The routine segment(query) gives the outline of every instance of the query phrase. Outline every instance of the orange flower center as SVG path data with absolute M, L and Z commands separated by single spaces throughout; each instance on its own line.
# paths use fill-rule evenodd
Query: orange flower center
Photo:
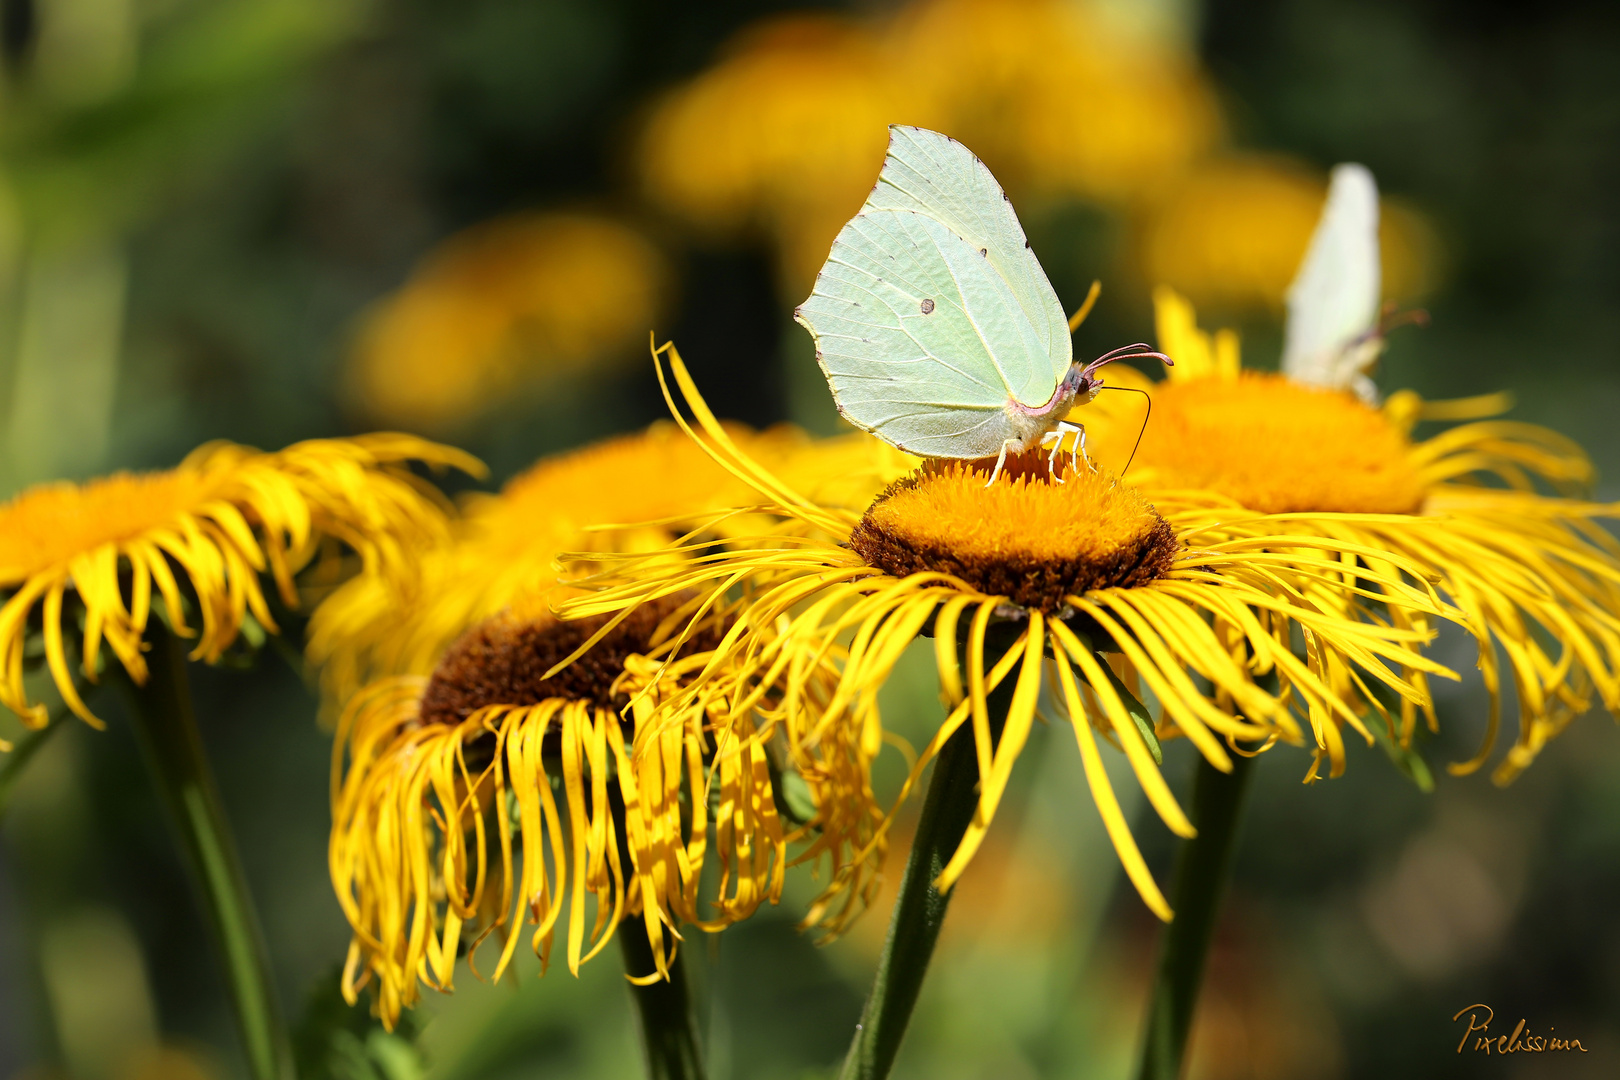
M 208 475 L 186 469 L 137 474 L 119 473 L 80 484 L 62 482 L 34 486 L 0 507 L 0 585 L 14 585 L 37 573 L 108 544 L 126 542 L 150 530 L 167 525 L 206 499 L 215 485 Z
M 1250 508 L 1265 512 L 1319 511 L 1365 513 L 1414 513 L 1423 505 L 1425 488 L 1409 457 L 1411 444 L 1379 411 L 1347 393 L 1309 387 L 1274 374 L 1246 372 L 1236 379 L 1203 378 L 1157 384 L 1153 391 L 1153 405 L 1129 479 L 1163 488 L 1208 490 L 1223 494 Z M 1097 426 L 1097 454 L 1110 465 L 1122 466 L 1141 422 L 1120 420 Z
M 868 564 L 900 577 L 925 570 L 952 574 L 985 594 L 1005 596 L 1020 605 L 1050 612 L 1061 608 L 1065 597 L 1098 588 L 1142 585 L 1166 572 L 1180 548 L 1171 528 L 1139 493 L 1105 472 L 1063 470 L 1063 484 L 1048 478 L 1046 455 L 1036 452 L 1009 459 L 1004 477 L 988 487 L 984 484 L 993 463 L 933 462 L 891 487 L 871 507 L 851 535 L 850 545 Z

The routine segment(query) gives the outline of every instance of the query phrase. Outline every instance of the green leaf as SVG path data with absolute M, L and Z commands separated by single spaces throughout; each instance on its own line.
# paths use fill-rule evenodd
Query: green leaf
M 1145 743 L 1156 765 L 1163 765 L 1162 749 L 1156 735 L 1155 726 L 1148 709 L 1126 686 L 1113 671 L 1109 665 L 1105 656 L 1098 652 L 1099 665 L 1115 691 L 1119 696 Z
M 1393 738 L 1381 723 L 1374 722 L 1367 725 L 1368 730 L 1398 770 L 1409 779 L 1424 793 L 1432 793 L 1435 787 L 1433 776 L 1425 760 L 1415 748 L 1403 746 Z
M 816 814 L 816 808 L 812 794 L 802 776 L 789 765 L 783 765 L 772 747 L 767 754 L 767 762 L 777 813 L 797 827 L 814 820 Z M 711 817 L 717 808 L 717 803 L 712 795 Z M 714 789 L 717 795 L 717 784 Z
M 1162 749 L 1157 737 L 1154 722 L 1146 706 L 1126 686 L 1113 671 L 1105 654 L 1096 647 L 1090 634 L 1080 626 L 1071 625 L 1070 628 L 1081 642 L 1096 655 L 1099 666 L 1112 687 L 1120 698 L 1148 749 L 1156 765 L 1163 765 Z M 1077 670 L 1076 676 L 1085 677 Z
M 803 824 L 813 819 L 816 814 L 816 807 L 810 790 L 807 783 L 795 769 L 787 768 L 780 773 L 780 800 L 784 804 L 791 819 L 797 824 Z
M 413 1013 L 403 1013 L 396 1031 L 388 1032 L 363 1003 L 351 1006 L 343 999 L 340 987 L 341 966 L 335 966 L 311 989 L 293 1039 L 298 1080 L 422 1080 L 427 1071 L 424 1057 L 416 1045 L 417 1024 Z

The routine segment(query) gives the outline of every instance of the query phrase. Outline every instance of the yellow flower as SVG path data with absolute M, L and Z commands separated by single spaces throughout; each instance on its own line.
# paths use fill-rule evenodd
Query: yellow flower
M 1077 196 L 1117 205 L 1132 204 L 1178 174 L 1216 142 L 1223 128 L 1213 93 L 1193 57 L 1169 42 L 1123 31 L 1120 26 L 1073 0 L 924 0 L 901 10 L 890 33 L 891 52 L 927 126 L 935 127 L 973 146 L 1011 190 L 1049 196 Z
M 1149 211 L 1142 241 L 1142 259 L 1146 276 L 1191 296 L 1197 302 L 1228 307 L 1267 307 L 1280 310 L 1288 287 L 1300 263 L 1320 213 L 1326 190 L 1326 180 L 1307 168 L 1287 159 L 1252 155 L 1213 160 L 1196 166 Z M 1439 246 L 1426 219 L 1399 202 L 1384 201 L 1380 218 L 1384 294 L 1408 302 L 1433 288 Z
M 1076 415 L 1087 424 L 1092 452 L 1104 463 L 1122 464 L 1142 431 L 1129 481 L 1157 501 L 1204 502 L 1205 535 L 1235 539 L 1265 539 L 1276 548 L 1352 558 L 1373 567 L 1395 558 L 1436 583 L 1480 645 L 1479 665 L 1491 702 L 1485 742 L 1473 760 L 1450 766 L 1455 775 L 1475 771 L 1489 758 L 1497 733 L 1502 686 L 1501 655 L 1505 654 L 1519 703 L 1519 738 L 1493 775 L 1506 783 L 1596 695 L 1608 709 L 1620 708 L 1620 543 L 1597 523 L 1620 510 L 1574 498 L 1591 483 L 1592 467 L 1577 445 L 1547 429 L 1501 420 L 1462 424 L 1416 444 L 1409 436 L 1419 418 L 1466 419 L 1501 411 L 1501 396 L 1430 406 L 1404 391 L 1377 409 L 1348 392 L 1311 387 L 1277 375 L 1238 370 L 1236 339 L 1224 331 L 1213 340 L 1197 329 L 1189 304 L 1167 289 L 1158 294 L 1160 345 L 1178 360 L 1167 382 L 1138 384 L 1152 393 L 1151 421 L 1141 430 L 1141 407 L 1120 394 Z M 1401 625 L 1426 626 L 1428 616 L 1407 611 L 1401 597 L 1387 596 L 1385 617 Z M 1398 735 L 1409 746 L 1417 717 L 1408 702 Z M 1552 497 L 1536 491 L 1537 478 L 1569 497 Z
M 404 287 L 374 306 L 365 316 L 351 355 L 350 383 L 367 412 L 391 423 L 439 430 L 466 420 L 536 383 L 574 375 L 627 356 L 640 334 L 656 320 L 668 289 L 668 269 L 660 252 L 640 232 L 612 218 L 588 213 L 517 214 L 485 222 L 455 234 L 427 256 Z
M 1355 617 L 1359 590 L 1395 590 L 1414 610 L 1443 611 L 1403 559 L 1350 571 L 1351 544 L 1329 555 L 1270 552 L 1264 537 L 1231 539 L 1157 509 L 1104 472 L 1065 471 L 1055 483 L 1042 456 L 1008 459 L 1009 481 L 985 486 L 990 462 L 931 464 L 897 481 L 864 515 L 816 505 L 791 491 L 714 423 L 673 348 L 666 346 L 671 367 L 710 453 L 756 488 L 782 526 L 723 547 L 697 539 L 670 551 L 607 559 L 591 594 L 562 604 L 564 617 L 597 617 L 695 593 L 732 624 L 703 673 L 665 699 L 675 708 L 688 697 L 783 674 L 790 699 L 806 666 L 824 657 L 832 641 L 850 640 L 833 697 L 818 712 L 802 750 L 845 725 L 875 723 L 877 692 L 912 639 L 931 631 L 948 717 L 917 761 L 905 791 L 955 731 L 967 724 L 977 751 L 981 783 L 977 816 L 938 882 L 942 891 L 958 878 L 984 837 L 1035 718 L 1043 684 L 1052 686 L 1072 724 L 1096 804 L 1132 881 L 1154 912 L 1168 919 L 1169 909 L 1137 850 L 1101 764 L 1092 725 L 1125 752 L 1148 798 L 1171 829 L 1186 837 L 1192 828 L 1155 766 L 1156 738 L 1184 734 L 1216 767 L 1229 768 L 1238 743 L 1303 742 L 1297 708 L 1320 743 L 1336 753 L 1337 722 L 1362 727 L 1354 699 L 1374 682 L 1421 707 L 1428 697 L 1416 676 L 1449 673 L 1413 649 L 1431 637 L 1426 629 L 1380 627 Z M 1156 737 L 1120 674 L 1149 687 L 1164 709 Z M 995 738 L 989 697 L 1010 690 L 1003 731 Z M 834 885 L 864 881 L 865 861 L 841 863 Z M 1309 644 L 1303 660 L 1291 650 L 1296 632 Z
M 449 651 L 431 676 L 380 679 L 354 698 L 342 721 L 335 750 L 330 870 L 354 933 L 343 982 L 349 1001 L 374 978 L 377 1010 L 389 1028 L 419 996 L 419 981 L 446 992 L 465 935 L 475 966 L 478 944 L 494 930 L 505 939 L 492 976 L 501 978 L 528 923 L 544 971 L 560 924 L 566 920 L 566 956 L 572 972 L 604 947 L 623 916 L 640 916 L 658 967 L 636 981 L 667 977 L 681 922 L 717 931 L 780 899 L 790 843 L 809 841 L 799 858 L 847 862 L 854 850 L 882 850 L 865 780 L 873 752 L 857 732 L 833 732 L 799 761 L 815 814 L 796 826 L 778 813 L 781 745 L 805 742 L 806 703 L 822 703 L 833 693 L 835 651 L 797 671 L 791 698 L 773 681 L 700 686 L 671 709 L 666 696 L 693 687 L 725 625 L 701 613 L 682 635 L 696 604 L 677 597 L 644 607 L 626 620 L 560 624 L 547 610 L 550 593 L 541 591 L 470 631 Z M 548 677 L 547 671 L 594 635 L 594 648 L 581 660 Z
M 85 678 L 96 681 L 104 643 L 137 684 L 147 677 L 142 645 L 156 593 L 176 634 L 198 638 L 191 658 L 213 662 L 235 641 L 248 614 L 265 629 L 276 630 L 259 579 L 268 571 L 287 605 L 297 606 L 293 576 L 312 560 L 323 540 L 342 541 L 360 554 L 368 579 L 394 590 L 411 581 L 413 551 L 448 531 L 443 510 L 431 488 L 410 475 L 407 460 L 479 470 L 479 463 L 453 450 L 406 436 L 378 435 L 346 440 L 311 440 L 271 454 L 227 443 L 205 444 L 172 470 L 141 474 L 120 473 L 81 484 L 55 483 L 32 488 L 0 507 L 0 588 L 10 592 L 0 612 L 0 700 L 33 728 L 47 723 L 46 706 L 28 701 L 23 667 L 35 610 L 40 610 L 45 657 L 58 691 L 74 713 L 100 727 L 76 690 L 63 628 L 73 601 L 83 608 L 81 666 Z M 187 623 L 190 603 L 201 623 L 200 632 Z
M 647 201 L 697 230 L 726 237 L 758 232 L 773 242 L 780 260 L 784 293 L 796 296 L 807 290 L 840 227 L 858 210 L 882 161 L 890 123 L 916 123 L 956 136 L 976 147 L 1012 191 L 1132 204 L 1184 168 L 1217 138 L 1221 126 L 1213 95 L 1190 56 L 1161 42 L 1130 35 L 1062 0 L 922 0 L 883 24 L 804 14 L 762 20 L 738 34 L 711 68 L 665 95 L 647 114 L 636 162 Z
M 713 67 L 664 96 L 647 117 L 637 161 L 642 190 L 649 203 L 702 232 L 727 238 L 758 231 L 778 242 L 787 277 L 808 281 L 825 257 L 835 231 L 858 209 L 884 156 L 888 126 L 906 115 L 904 88 L 892 75 L 875 34 L 859 23 L 824 15 L 795 15 L 763 20 L 736 36 Z
M 377 580 L 357 579 L 340 588 L 317 609 L 309 625 L 309 658 L 322 671 L 329 698 L 341 703 L 368 680 L 380 675 L 430 674 L 445 648 L 470 627 L 497 614 L 519 596 L 552 585 L 558 577 L 557 555 L 568 550 L 616 551 L 656 548 L 670 541 L 692 523 L 749 501 L 749 490 L 668 422 L 543 460 L 507 483 L 499 495 L 475 497 L 466 504 L 453 543 L 420 555 L 421 586 L 408 603 Z M 782 427 L 761 434 L 730 425 L 732 437 L 835 505 L 862 505 L 881 485 L 890 460 L 871 451 L 866 434 L 812 441 L 794 429 Z M 735 532 L 748 524 L 734 518 L 715 525 L 723 532 Z M 606 524 L 642 525 L 637 529 L 599 530 Z
M 819 203 L 833 203 L 848 216 L 859 206 L 882 159 L 894 111 L 899 105 L 899 87 L 883 74 L 883 60 L 875 38 L 858 24 L 825 15 L 797 15 L 761 21 L 735 37 L 712 68 L 665 96 L 648 118 L 638 161 L 647 198 L 704 231 L 731 233 Z

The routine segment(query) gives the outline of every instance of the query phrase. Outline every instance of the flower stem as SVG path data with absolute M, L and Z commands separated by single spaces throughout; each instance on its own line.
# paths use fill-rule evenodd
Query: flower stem
M 1162 954 L 1149 1007 L 1139 1078 L 1143 1080 L 1177 1080 L 1182 1074 L 1189 1034 L 1215 926 L 1229 876 L 1239 816 L 1253 766 L 1253 758 L 1233 754 L 1233 772 L 1223 773 L 1200 756 L 1194 781 L 1191 819 L 1198 835 L 1183 843 L 1177 857 L 1172 905 L 1176 915 L 1166 930 Z
M 158 790 L 176 828 L 199 890 L 201 902 L 223 959 L 228 989 L 253 1080 L 284 1080 L 291 1075 L 288 1044 L 271 977 L 265 946 L 231 833 L 195 723 L 182 645 L 155 619 L 147 630 L 149 678 L 141 687 L 125 679 L 136 732 Z
M 669 963 L 669 978 L 645 985 L 629 984 L 641 1027 L 649 1080 L 702 1080 L 704 1073 L 682 951 L 678 950 Z M 621 923 L 618 932 L 626 973 L 640 977 L 656 970 L 653 951 L 640 918 L 632 916 Z
M 839 1077 L 843 1080 L 883 1080 L 891 1070 L 921 988 L 950 900 L 950 893 L 941 894 L 934 883 L 956 851 L 973 818 L 978 802 L 978 763 L 972 730 L 965 724 L 942 746 L 936 761 L 893 912 L 877 973 Z M 1009 677 L 988 694 L 987 704 L 993 737 L 999 739 L 1016 680 Z
M 645 985 L 629 983 L 640 1026 L 649 1080 L 703 1080 L 705 1075 L 682 949 L 668 960 L 668 977 Z M 628 975 L 641 978 L 656 970 L 656 959 L 642 919 L 635 915 L 625 917 L 616 929 L 625 968 Z M 622 797 L 610 786 L 609 797 L 620 849 L 620 866 L 631 867 Z

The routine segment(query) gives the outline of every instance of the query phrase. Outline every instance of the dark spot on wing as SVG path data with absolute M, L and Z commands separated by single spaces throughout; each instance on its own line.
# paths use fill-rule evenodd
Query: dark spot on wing
M 979 253 L 983 256 L 987 257 L 987 248 L 980 248 Z
M 926 298 L 922 300 L 920 305 L 921 313 L 925 315 L 931 314 L 935 309 L 935 302 L 930 298 Z

